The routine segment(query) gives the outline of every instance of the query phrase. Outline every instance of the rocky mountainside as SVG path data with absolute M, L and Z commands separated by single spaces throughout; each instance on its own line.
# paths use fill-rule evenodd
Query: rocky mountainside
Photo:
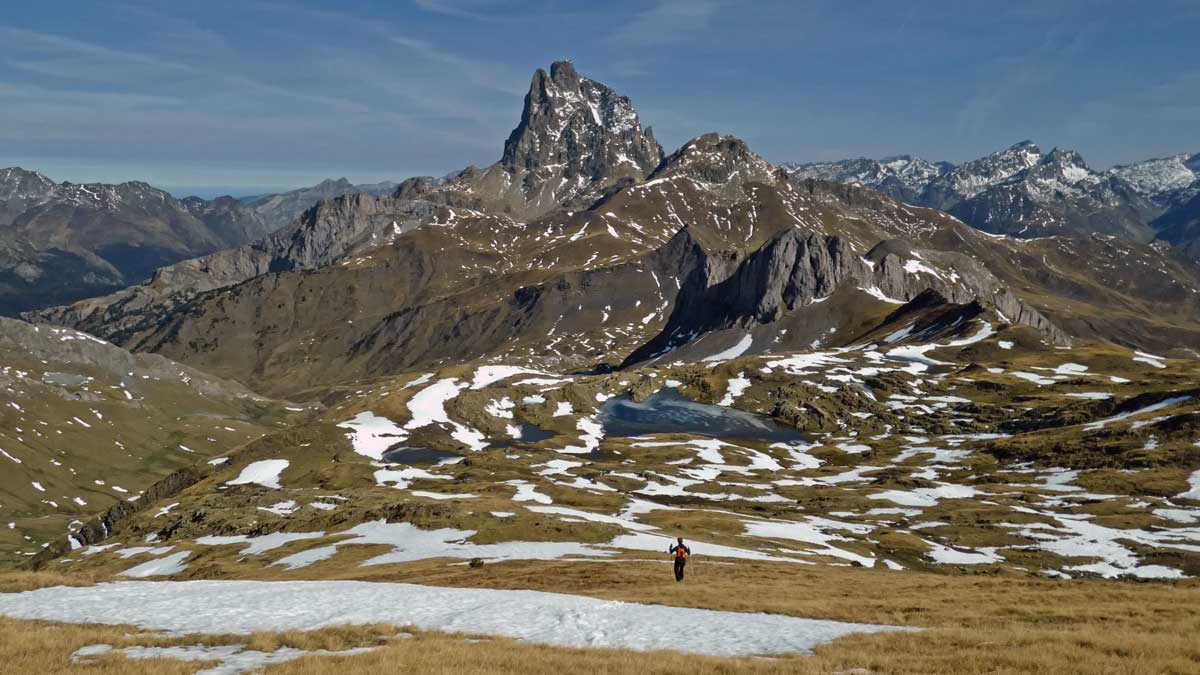
M 1025 240 L 983 233 L 936 209 L 917 208 L 869 189 L 807 178 L 771 165 L 734 137 L 708 133 L 664 158 L 625 98 L 577 73 L 564 61 L 534 75 L 521 118 L 498 163 L 484 170 L 470 168 L 442 180 L 409 179 L 388 196 L 350 195 L 322 201 L 285 229 L 245 246 L 163 268 L 149 282 L 109 296 L 40 312 L 30 318 L 74 326 L 139 351 L 154 351 L 277 394 L 366 377 L 482 358 L 514 360 L 544 368 L 618 367 L 664 357 L 702 360 L 716 353 L 760 354 L 815 345 L 838 345 L 873 330 L 894 308 L 931 291 L 948 303 L 977 303 L 1013 324 L 1033 327 L 1052 345 L 1096 338 L 1163 350 L 1200 342 L 1200 271 L 1158 248 L 1100 235 Z M 1101 193 L 1108 179 L 1093 176 L 1076 154 L 1021 144 L 994 156 L 938 174 L 931 182 L 950 209 L 1019 193 L 1046 214 L 1066 190 L 1077 203 Z
M 1196 182 L 1200 179 L 1200 153 L 1196 154 L 1179 154 L 1164 158 L 1151 159 L 1128 165 L 1114 167 L 1107 172 L 1119 177 L 1140 194 L 1164 207 L 1179 200 L 1179 196 L 1186 191 L 1194 192 L 1200 189 Z
M 1156 211 L 1154 204 L 1143 197 L 1118 176 L 1098 173 L 1090 169 L 1079 154 L 1073 151 L 1057 149 L 1040 156 L 1036 162 L 1003 180 L 973 194 L 964 195 L 960 201 L 943 201 L 943 209 L 985 231 L 1028 238 L 1068 233 L 1085 235 L 1095 233 L 1114 235 L 1134 241 L 1145 242 L 1154 239 L 1154 232 L 1147 222 Z
M 809 164 L 785 163 L 781 166 L 797 177 L 856 184 L 866 186 L 905 202 L 916 203 L 921 193 L 931 181 L 954 168 L 952 164 L 945 162 L 932 162 L 908 155 L 901 155 L 877 160 L 864 158 Z
M 296 415 L 281 404 L 255 395 L 238 384 L 218 379 L 154 354 L 134 354 L 77 331 L 0 318 L 0 463 L 0 493 L 5 497 L 0 505 L 0 560 L 21 551 L 30 556 L 48 541 L 77 531 L 89 515 L 121 503 L 134 504 L 157 479 L 250 441 Z
M 251 210 L 228 198 L 207 202 L 193 198 L 180 200 L 143 182 L 129 182 L 116 185 L 57 183 L 38 173 L 17 168 L 0 169 L 0 314 L 10 314 L 105 293 L 147 279 L 156 268 L 258 238 L 269 230 L 269 226 Z
M 324 199 L 359 193 L 386 195 L 398 188 L 393 182 L 354 186 L 344 178 L 285 193 L 242 199 L 225 196 L 209 200 L 193 197 L 178 199 L 143 182 L 129 182 L 116 185 L 56 183 L 38 172 L 15 168 L 0 169 L 0 315 L 10 315 L 115 291 L 148 279 L 157 268 L 254 241 L 295 221 L 306 210 Z
M 1078 153 L 1060 148 L 1045 154 L 1029 140 L 961 165 L 933 164 L 916 158 L 862 159 L 819 164 L 788 165 L 793 176 L 865 185 L 912 204 L 945 210 L 983 231 L 1028 238 L 1066 234 L 1109 234 L 1144 243 L 1156 238 L 1186 247 L 1192 239 L 1182 239 L 1178 227 L 1165 235 L 1159 232 L 1184 217 L 1169 218 L 1160 225 L 1156 219 L 1184 206 L 1200 189 L 1200 156 L 1184 154 L 1117 167 L 1101 173 L 1090 168 Z
M 1190 198 L 1180 201 L 1152 222 L 1159 238 L 1179 247 L 1181 254 L 1193 260 L 1200 260 L 1200 186 L 1193 185 L 1194 190 Z
M 664 154 L 649 128 L 643 128 L 629 98 L 600 83 L 579 75 L 570 61 L 554 62 L 548 73 L 540 68 L 535 72 L 525 99 L 520 122 L 506 141 L 500 161 L 483 170 L 471 167 L 446 179 L 435 199 L 524 219 L 534 218 L 559 208 L 584 208 L 615 186 L 641 180 L 658 166 Z
M 20 556 L 34 570 L 18 583 L 139 579 L 207 580 L 277 597 L 278 581 L 427 584 L 537 588 L 656 588 L 664 566 L 646 560 L 683 530 L 696 550 L 690 580 L 728 562 L 755 589 L 772 579 L 821 587 L 854 588 L 874 578 L 880 598 L 904 579 L 931 580 L 879 616 L 962 638 L 978 622 L 979 663 L 995 662 L 996 620 L 929 616 L 926 588 L 937 585 L 957 613 L 966 587 L 986 604 L 1024 583 L 1031 593 L 1087 596 L 1078 614 L 1094 611 L 1097 588 L 1146 611 L 1145 593 L 1161 594 L 1164 609 L 1200 574 L 1200 267 L 1175 247 L 1061 226 L 1054 236 L 1023 238 L 982 231 L 949 214 L 860 185 L 802 176 L 770 163 L 735 136 L 705 133 L 664 156 L 623 98 L 559 63 L 535 75 L 520 122 L 496 164 L 438 179 L 410 178 L 385 195 L 358 193 L 322 199 L 289 225 L 248 244 L 166 266 L 141 286 L 27 316 L 72 327 L 0 321 L 0 465 L 16 469 L 0 476 L 0 555 Z M 1095 176 L 1075 154 L 1020 146 L 967 170 L 933 168 L 949 209 L 1015 194 L 1052 216 L 1060 203 L 1099 199 L 1116 176 Z M 380 646 L 383 622 L 419 621 L 407 645 L 432 645 L 426 601 L 386 603 L 382 617 L 322 609 L 326 619 L 368 621 L 363 646 Z M 298 625 L 295 598 L 255 610 L 268 630 Z M 207 592 L 192 601 L 151 603 L 175 619 L 206 612 Z M 772 603 L 731 591 L 733 609 L 810 612 Z M 95 616 L 95 597 L 63 602 L 61 597 L 49 606 L 87 620 Z M 145 626 L 122 612 L 146 602 L 108 598 L 107 620 Z M 130 646 L 142 638 L 116 626 L 95 644 Z M 246 391 L 306 402 L 281 406 Z M 240 590 L 227 615 L 246 618 Z M 916 185 L 917 165 L 894 173 Z M 837 656 L 830 671 L 862 662 Z M 500 626 L 514 623 L 503 600 Z M 1162 615 L 1162 631 L 1181 619 Z
M 239 203 L 247 207 L 265 224 L 265 228 L 258 236 L 274 231 L 290 224 L 306 211 L 321 200 L 330 199 L 350 194 L 363 193 L 379 196 L 391 194 L 399 184 L 392 182 L 355 185 L 343 177 L 338 179 L 327 179 L 313 186 L 276 194 L 270 194 L 240 199 Z M 258 237 L 248 237 L 238 243 L 250 241 Z M 214 201 L 229 200 L 227 196 Z
M 1041 150 L 1030 141 L 1023 141 L 1008 148 L 993 153 L 987 156 L 958 165 L 927 183 L 921 190 L 919 200 L 921 204 L 945 210 L 1000 184 L 1038 164 L 1044 158 Z

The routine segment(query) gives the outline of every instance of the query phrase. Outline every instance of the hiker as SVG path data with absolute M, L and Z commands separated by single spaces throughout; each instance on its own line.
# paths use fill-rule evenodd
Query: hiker
M 671 546 L 669 552 L 674 554 L 674 573 L 677 582 L 681 582 L 684 577 L 684 571 L 687 558 L 690 554 L 690 549 L 685 545 L 682 537 L 678 537 L 676 544 Z

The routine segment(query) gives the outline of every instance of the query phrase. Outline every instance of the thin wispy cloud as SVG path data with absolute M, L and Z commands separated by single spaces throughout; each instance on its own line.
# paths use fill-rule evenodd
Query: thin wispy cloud
M 128 84 L 149 76 L 172 77 L 188 76 L 231 89 L 240 94 L 253 97 L 274 96 L 312 104 L 319 104 L 346 112 L 366 112 L 369 108 L 353 101 L 290 88 L 254 78 L 241 73 L 216 69 L 202 65 L 185 63 L 134 51 L 114 49 L 85 41 L 54 34 L 23 30 L 0 24 L 0 37 L 8 37 L 10 45 L 31 47 L 42 53 L 42 60 L 9 60 L 11 66 L 41 75 L 50 75 L 66 80 L 80 80 L 116 84 Z
M 571 57 L 579 71 L 628 94 L 668 151 L 700 132 L 716 131 L 746 138 L 757 152 L 777 161 L 909 153 L 956 162 L 1027 139 L 1079 149 L 1095 167 L 1141 159 L 1141 155 L 1200 150 L 1200 97 L 1192 43 L 1200 30 L 1200 11 L 1166 1 L 1156 10 L 1141 5 L 1033 2 L 928 9 L 892 3 L 678 0 L 565 3 L 558 0 L 408 0 L 388 4 L 365 0 L 214 0 L 210 3 L 158 3 L 147 0 L 64 0 L 53 4 L 30 4 L 0 19 L 0 157 L 54 157 L 57 166 L 88 165 L 90 179 L 105 162 L 128 169 L 151 165 L 180 182 L 190 166 L 253 165 L 256 177 L 276 166 L 280 176 L 350 173 L 359 181 L 405 178 L 390 171 L 436 174 L 495 161 L 519 113 L 533 70 Z
M 173 51 L 185 50 L 195 53 L 217 53 L 236 48 L 225 36 L 193 20 L 169 13 L 155 6 L 140 5 L 127 2 L 113 2 L 105 5 L 113 11 L 132 20 L 141 19 L 148 30 L 147 36 L 155 39 L 156 43 Z
M 426 11 L 453 17 L 471 19 L 479 21 L 490 21 L 492 18 L 467 9 L 461 6 L 457 3 L 446 0 L 414 0 L 414 4 L 419 8 Z
M 1040 43 L 1018 55 L 1004 56 L 985 67 L 997 76 L 993 78 L 982 78 L 973 95 L 968 98 L 958 115 L 958 133 L 966 135 L 979 134 L 995 122 L 996 117 L 1007 107 L 1024 105 L 1036 96 L 1045 95 L 1044 90 L 1057 82 L 1063 73 L 1065 58 L 1082 51 L 1087 39 L 1085 31 L 1081 28 L 1074 28 L 1068 32 L 1057 28 L 1050 28 L 1044 32 Z
M 465 78 L 478 87 L 508 94 L 523 93 L 524 89 L 515 84 L 519 81 L 516 71 L 497 61 L 472 58 L 438 46 L 430 41 L 412 36 L 401 27 L 390 22 L 372 19 L 335 10 L 298 7 L 271 2 L 254 2 L 255 6 L 277 13 L 286 13 L 325 23 L 331 23 L 367 36 L 375 36 L 395 45 L 406 49 L 427 62 L 449 66 L 453 69 L 448 75 Z M 402 73 L 408 70 L 398 64 L 397 72 Z
M 613 41 L 621 45 L 645 47 L 649 48 L 655 45 L 693 40 L 697 39 L 697 33 L 706 29 L 720 6 L 715 0 L 658 0 L 653 7 L 637 13 L 620 27 L 612 36 Z

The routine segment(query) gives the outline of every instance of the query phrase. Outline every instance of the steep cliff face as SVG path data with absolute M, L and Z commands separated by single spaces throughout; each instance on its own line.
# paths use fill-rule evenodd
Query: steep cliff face
M 663 355 L 705 333 L 737 327 L 749 330 L 767 324 L 779 323 L 790 314 L 802 313 L 844 289 L 862 290 L 864 302 L 908 302 L 930 290 L 949 303 L 967 304 L 978 301 L 993 307 L 1012 323 L 1035 327 L 1050 340 L 1069 344 L 1069 337 L 1044 316 L 1008 291 L 996 276 L 968 256 L 952 252 L 915 249 L 904 240 L 882 241 L 863 257 L 842 237 L 789 230 L 741 260 L 709 256 L 695 268 L 681 289 L 669 321 L 661 333 L 626 359 L 625 367 Z
M 600 83 L 579 75 L 570 61 L 552 63 L 549 74 L 539 68 L 535 73 L 525 100 L 521 121 L 506 141 L 500 164 L 511 170 L 535 170 L 555 166 L 565 178 L 583 175 L 590 181 L 602 181 L 622 176 L 643 177 L 652 171 L 662 159 L 662 151 L 649 129 L 644 130 L 629 98 Z
M 450 179 L 443 188 L 474 197 L 481 204 L 521 219 L 535 218 L 559 208 L 583 209 L 616 186 L 641 180 L 654 171 L 664 154 L 649 128 L 643 128 L 631 101 L 604 84 L 579 75 L 570 61 L 558 61 L 548 71 L 536 70 L 525 98 L 521 121 L 506 140 L 501 161 L 483 170 L 466 171 Z

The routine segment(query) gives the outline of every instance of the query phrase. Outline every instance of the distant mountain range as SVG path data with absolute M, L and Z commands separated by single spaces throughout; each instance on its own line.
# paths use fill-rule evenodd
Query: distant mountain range
M 1074 152 L 1043 153 L 1030 142 L 957 167 L 908 158 L 788 168 L 772 166 L 735 137 L 707 133 L 666 156 L 626 98 L 561 62 L 534 74 L 518 124 L 495 164 L 436 179 L 409 178 L 384 197 L 360 192 L 322 200 L 285 227 L 243 246 L 163 267 L 148 282 L 108 295 L 29 314 L 27 318 L 79 328 L 136 351 L 153 351 L 274 394 L 482 358 L 524 362 L 549 368 L 615 368 L 668 359 L 695 360 L 723 349 L 753 354 L 839 343 L 873 331 L 899 305 L 917 301 L 920 311 L 973 303 L 1056 344 L 1098 338 L 1165 352 L 1200 343 L 1200 266 L 1166 246 L 1146 244 L 1155 233 L 1146 220 L 1171 199 L 1112 173 L 1093 173 Z
M 391 181 L 371 184 L 353 184 L 345 178 L 324 180 L 316 185 L 281 193 L 268 194 L 238 199 L 239 203 L 261 217 L 272 226 L 270 232 L 291 223 L 306 210 L 321 200 L 333 198 L 348 194 L 365 193 L 380 196 L 390 194 L 399 184 Z M 250 238 L 238 243 L 244 243 L 254 238 Z
M 1200 193 L 1200 154 L 1182 154 L 1099 171 L 1092 170 L 1077 152 L 1056 148 L 1047 154 L 1028 140 L 982 158 L 957 165 L 944 162 L 934 163 L 910 156 L 785 165 L 794 177 L 826 180 L 863 185 L 915 205 L 941 209 L 986 232 L 1028 238 L 1066 234 L 1109 234 L 1144 243 L 1159 239 L 1181 247 L 1190 254 L 1198 246 L 1195 196 Z
M 353 185 L 344 178 L 289 192 L 242 199 L 227 196 L 209 200 L 193 197 L 178 199 L 144 182 L 72 184 L 68 182 L 58 183 L 37 172 L 14 167 L 0 170 L 0 315 L 8 315 L 110 292 L 145 280 L 159 267 L 253 241 L 291 222 L 306 209 L 322 199 L 358 192 L 385 194 L 395 189 L 396 184 Z

